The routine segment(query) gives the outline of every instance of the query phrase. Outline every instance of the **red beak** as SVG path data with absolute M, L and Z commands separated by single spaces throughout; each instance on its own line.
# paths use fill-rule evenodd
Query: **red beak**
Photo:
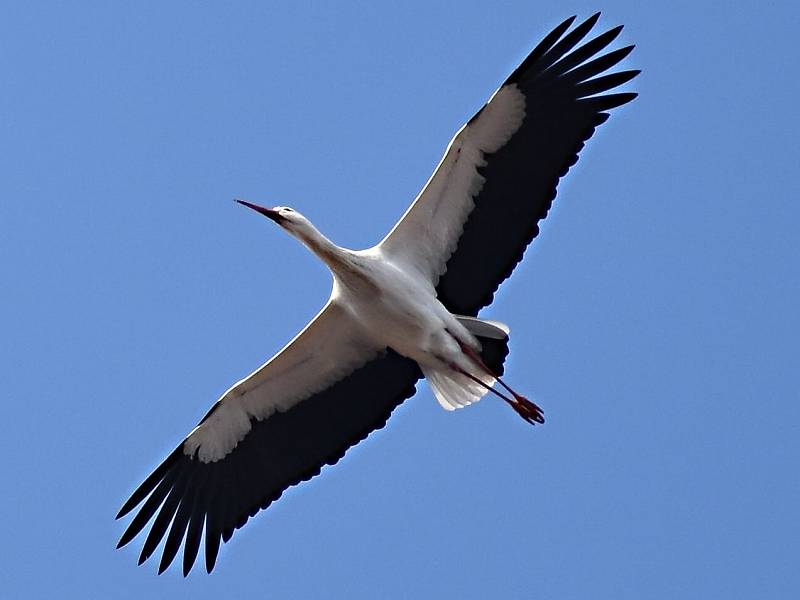
M 277 211 L 240 199 L 234 199 L 234 201 L 240 204 L 252 209 L 279 224 L 284 220 Z

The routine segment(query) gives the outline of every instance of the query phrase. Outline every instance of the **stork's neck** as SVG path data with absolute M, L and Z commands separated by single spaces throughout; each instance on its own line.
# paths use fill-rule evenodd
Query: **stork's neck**
M 348 265 L 348 259 L 350 252 L 345 249 L 338 246 L 326 237 L 313 225 L 309 221 L 293 231 L 294 235 L 307 247 L 315 254 L 336 274 L 340 273 L 342 269 Z

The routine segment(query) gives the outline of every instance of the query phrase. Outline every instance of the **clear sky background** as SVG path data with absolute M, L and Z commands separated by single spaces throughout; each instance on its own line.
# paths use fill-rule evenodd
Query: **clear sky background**
M 796 598 L 800 590 L 800 463 L 798 201 L 798 7 L 793 2 L 606 2 L 584 2 L 334 3 L 303 7 L 271 3 L 4 3 L 0 15 L 0 376 L 3 392 L 0 585 L 4 597 L 265 598 Z M 157 578 L 155 561 L 136 567 L 141 540 L 119 552 L 113 548 L 125 525 L 112 517 L 133 488 L 194 425 L 220 393 L 283 345 L 325 303 L 331 278 L 312 255 L 266 220 L 230 202 L 234 196 L 298 207 L 342 246 L 367 247 L 380 239 L 423 185 L 452 135 L 545 33 L 572 12 L 584 17 L 602 8 L 602 29 L 624 23 L 621 43 L 639 45 L 623 66 L 644 72 L 629 88 L 642 94 L 600 129 L 565 182 L 543 231 L 485 315 L 506 321 L 513 328 L 507 379 L 545 408 L 547 425 L 533 429 L 492 398 L 454 414 L 441 410 L 424 383 L 382 429 L 309 484 L 293 489 L 225 545 L 213 576 L 197 567 L 186 581 L 175 568 Z

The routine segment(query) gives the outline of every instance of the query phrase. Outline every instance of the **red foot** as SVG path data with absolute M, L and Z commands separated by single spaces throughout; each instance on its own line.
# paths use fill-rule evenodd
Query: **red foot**
M 522 396 L 515 394 L 515 402 L 509 402 L 509 405 L 526 421 L 532 424 L 537 423 L 542 424 L 545 422 L 542 409 L 534 403 Z

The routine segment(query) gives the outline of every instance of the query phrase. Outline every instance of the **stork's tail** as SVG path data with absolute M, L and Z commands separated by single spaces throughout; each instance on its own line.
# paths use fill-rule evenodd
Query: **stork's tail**
M 477 368 L 472 375 L 484 385 L 466 375 L 450 369 L 443 369 L 422 366 L 422 370 L 440 405 L 447 410 L 454 410 L 476 402 L 488 393 L 488 388 L 495 383 L 495 377 Z M 480 358 L 493 374 L 502 375 L 504 370 L 504 362 L 508 354 L 509 328 L 500 322 L 458 316 L 458 320 L 481 342 Z
M 460 341 L 458 342 L 464 355 L 470 359 L 472 369 L 453 363 L 449 369 L 423 367 L 423 371 L 430 384 L 439 403 L 446 409 L 451 410 L 465 406 L 477 401 L 490 392 L 502 399 L 530 424 L 544 423 L 544 416 L 540 407 L 512 389 L 501 378 L 504 360 L 508 353 L 508 337 L 509 329 L 501 323 L 468 317 L 458 317 L 460 322 L 481 342 L 481 350 L 478 354 L 472 347 Z M 506 393 L 491 387 L 495 382 L 499 383 Z

